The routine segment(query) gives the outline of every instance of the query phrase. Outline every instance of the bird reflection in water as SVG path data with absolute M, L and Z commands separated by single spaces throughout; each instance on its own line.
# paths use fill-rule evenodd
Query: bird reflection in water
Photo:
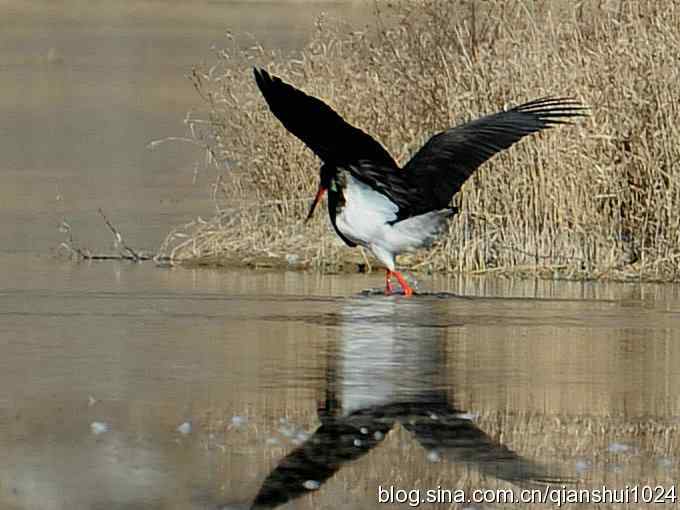
M 474 423 L 469 415 L 453 405 L 451 388 L 446 383 L 446 327 L 438 310 L 444 303 L 426 299 L 406 302 L 373 297 L 357 298 L 343 308 L 339 318 L 340 333 L 335 349 L 330 349 L 326 377 L 326 396 L 318 411 L 321 425 L 303 444 L 283 458 L 264 481 L 251 508 L 274 508 L 302 495 L 317 490 L 345 464 L 365 455 L 384 440 L 390 430 L 399 422 L 424 449 L 428 459 L 467 464 L 476 467 L 481 474 L 507 481 L 520 486 L 532 486 L 565 481 L 554 470 L 524 458 L 489 436 Z

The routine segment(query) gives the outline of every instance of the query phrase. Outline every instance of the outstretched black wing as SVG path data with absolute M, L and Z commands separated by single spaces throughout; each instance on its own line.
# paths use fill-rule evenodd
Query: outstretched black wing
M 273 113 L 289 131 L 301 140 L 318 156 L 326 163 L 338 166 L 357 163 L 363 159 L 394 170 L 398 166 L 383 146 L 363 131 L 349 124 L 323 101 L 308 95 L 261 69 L 254 68 L 254 75 L 258 86 Z
M 508 110 L 485 116 L 434 135 L 412 158 L 404 168 L 412 188 L 417 188 L 417 197 L 412 197 L 416 213 L 446 207 L 455 193 L 459 191 L 462 185 L 480 165 L 502 150 L 507 148 L 527 135 L 561 124 L 568 124 L 570 118 L 584 116 L 586 108 L 574 98 L 545 97 L 520 105 Z

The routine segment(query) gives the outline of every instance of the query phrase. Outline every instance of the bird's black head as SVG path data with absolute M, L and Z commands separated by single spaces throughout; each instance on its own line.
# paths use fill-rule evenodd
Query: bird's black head
M 331 184 L 336 172 L 336 167 L 326 164 L 322 164 L 320 171 L 320 180 L 318 189 L 314 200 L 311 205 L 309 212 L 305 221 L 309 221 L 312 217 L 316 207 L 326 191 L 331 187 Z

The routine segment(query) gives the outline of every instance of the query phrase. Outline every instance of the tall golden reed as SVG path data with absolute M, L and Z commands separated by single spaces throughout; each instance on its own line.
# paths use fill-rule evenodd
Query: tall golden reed
M 162 249 L 177 261 L 271 263 L 279 260 L 301 266 L 331 267 L 357 259 L 336 238 L 323 214 L 306 226 L 301 223 L 316 185 L 319 163 L 305 146 L 286 131 L 267 109 L 252 79 L 251 66 L 262 66 L 331 105 L 350 122 L 376 137 L 403 164 L 434 132 L 503 107 L 546 95 L 574 96 L 592 107 L 590 117 L 526 140 L 483 166 L 454 198 L 462 210 L 452 223 L 450 231 L 434 249 L 400 258 L 405 266 L 425 271 L 518 272 L 573 278 L 636 278 L 674 280 L 679 278 L 680 244 L 680 3 L 616 0 L 553 2 L 419 0 L 376 5 L 376 15 L 366 31 L 352 31 L 340 23 L 320 20 L 314 38 L 301 53 L 291 56 L 257 46 L 246 51 L 222 49 L 213 63 L 195 68 L 192 81 L 208 108 L 206 116 L 187 118 L 192 132 L 221 173 L 215 187 L 220 211 L 211 221 L 196 221 L 170 234 Z

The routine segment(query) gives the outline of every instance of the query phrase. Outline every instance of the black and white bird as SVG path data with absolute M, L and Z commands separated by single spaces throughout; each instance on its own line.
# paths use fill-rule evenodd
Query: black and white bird
M 450 203 L 453 196 L 478 167 L 497 153 L 530 134 L 561 124 L 568 124 L 571 118 L 584 115 L 585 108 L 574 98 L 545 97 L 450 128 L 431 137 L 404 167 L 400 168 L 383 146 L 368 134 L 349 124 L 323 101 L 310 96 L 261 69 L 254 69 L 255 80 L 271 111 L 288 130 L 308 146 L 322 161 L 318 191 L 306 219 L 311 218 L 316 206 L 324 194 L 328 192 L 328 207 L 331 223 L 342 240 L 351 247 L 359 245 L 368 248 L 386 268 L 386 293 L 392 293 L 391 277 L 395 276 L 407 296 L 414 292 L 395 266 L 395 257 L 400 253 L 431 245 L 457 211 Z

